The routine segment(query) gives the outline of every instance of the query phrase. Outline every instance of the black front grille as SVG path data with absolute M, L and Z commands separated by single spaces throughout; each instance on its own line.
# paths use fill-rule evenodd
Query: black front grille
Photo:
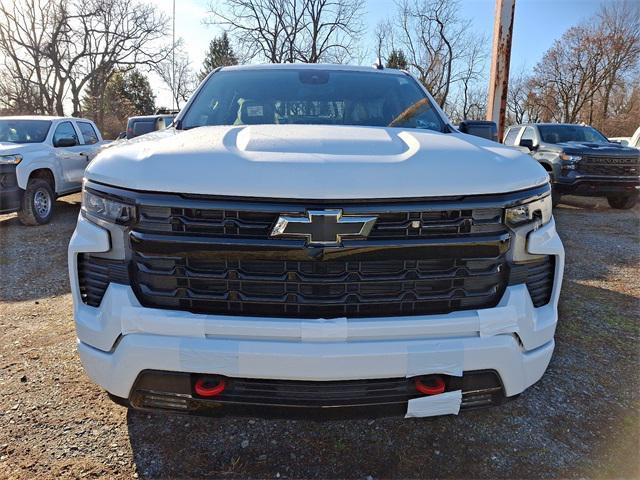
M 12 173 L 0 173 L 0 187 L 6 189 L 15 188 L 17 185 L 17 177 L 15 173 L 11 172 Z
M 150 206 L 141 206 L 139 222 L 136 229 L 143 232 L 170 232 L 175 234 L 263 239 L 267 239 L 281 214 L 305 215 L 305 210 L 286 211 L 270 210 L 261 211 L 248 202 L 245 208 L 177 208 Z M 377 210 L 373 207 L 366 210 L 366 215 L 377 216 L 377 221 L 368 237 L 373 239 L 432 238 L 443 236 L 460 236 L 484 233 L 497 233 L 506 231 L 502 222 L 502 208 L 448 209 L 430 211 L 408 208 L 395 211 Z M 346 208 L 344 214 L 353 214 Z
M 593 156 L 585 156 L 578 164 L 577 169 L 578 173 L 588 175 L 617 176 L 636 176 L 640 175 L 640 157 L 615 157 Z
M 483 199 L 398 202 L 286 202 L 228 201 L 192 197 L 179 199 L 178 204 L 139 205 L 139 216 L 132 235 L 132 284 L 140 302 L 146 306 L 212 314 L 307 318 L 366 317 L 431 314 L 495 306 L 506 287 L 508 270 L 504 255 L 508 246 L 509 234 L 502 220 L 504 209 Z M 304 247 L 298 240 L 273 239 L 270 234 L 280 215 L 303 216 L 312 209 L 340 209 L 345 216 L 353 215 L 376 216 L 376 222 L 367 238 L 345 242 L 326 258 L 324 250 Z M 493 239 L 494 243 L 488 248 L 485 239 Z M 143 245 L 149 237 L 153 247 Z M 366 252 L 360 258 L 353 252 Z M 426 242 L 440 242 L 429 247 Z
M 497 304 L 507 284 L 508 270 L 503 256 L 488 258 L 443 258 L 412 260 L 320 261 L 252 260 L 222 259 L 202 253 L 170 255 L 136 252 L 133 258 L 133 284 L 141 303 L 146 306 L 213 314 L 311 318 L 368 317 L 445 313 L 457 310 L 493 307 Z
M 549 193 L 548 184 L 525 191 L 498 194 L 416 199 L 357 200 L 221 198 L 213 196 L 136 192 L 97 184 L 89 186 L 119 198 L 127 198 L 136 205 L 136 219 L 127 226 L 127 262 L 106 261 L 98 254 L 79 259 L 80 284 L 84 302 L 98 306 L 113 273 L 124 272 L 119 281 L 128 281 L 142 306 L 223 315 L 304 318 L 346 318 L 423 315 L 494 307 L 499 302 L 512 274 L 511 263 L 507 261 L 512 234 L 503 221 L 504 209 L 523 201 Z M 346 216 L 376 216 L 376 221 L 367 238 L 345 239 L 338 245 L 307 244 L 300 238 L 273 238 L 271 233 L 280 216 L 306 216 L 310 210 L 339 210 Z
M 82 301 L 86 304 L 95 307 L 99 306 L 110 282 L 116 283 L 129 284 L 128 262 L 97 257 L 97 256 L 89 254 L 79 254 L 77 259 L 78 265 L 79 284 Z

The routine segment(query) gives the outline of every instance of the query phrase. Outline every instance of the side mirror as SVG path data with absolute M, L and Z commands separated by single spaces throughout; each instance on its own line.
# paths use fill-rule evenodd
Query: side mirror
M 460 123 L 458 128 L 460 132 L 480 137 L 497 142 L 498 141 L 497 132 L 497 127 L 496 123 L 492 121 L 476 120 L 465 120 Z
M 521 139 L 518 146 L 528 148 L 529 150 L 533 150 L 534 148 L 534 144 L 532 139 Z
M 75 138 L 71 137 L 64 137 L 57 140 L 54 145 L 56 147 L 72 147 L 77 145 L 77 142 Z

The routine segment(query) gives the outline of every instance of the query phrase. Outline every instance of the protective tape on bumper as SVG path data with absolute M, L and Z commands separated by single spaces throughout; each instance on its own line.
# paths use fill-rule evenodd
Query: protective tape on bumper
M 418 418 L 452 414 L 457 415 L 460 409 L 462 398 L 462 390 L 457 390 L 435 395 L 413 399 L 409 400 L 407 411 L 405 418 Z
M 518 322 L 518 313 L 515 307 L 511 306 L 497 307 L 487 310 L 481 309 L 477 311 L 479 319 L 479 331 L 480 337 L 485 337 L 507 333 L 516 333 L 519 331 Z
M 443 374 L 455 376 L 462 376 L 464 361 L 464 346 L 462 342 L 449 342 L 438 343 L 434 346 L 432 343 L 423 345 L 419 344 L 409 346 L 407 350 L 407 363 L 406 378 L 410 377 L 433 374 Z
M 324 319 L 302 320 L 300 324 L 301 332 L 301 340 L 309 342 L 320 341 L 320 342 L 329 341 L 346 341 L 348 337 L 348 323 L 346 318 L 339 318 L 335 319 Z
M 156 332 L 157 330 L 158 319 L 153 309 L 145 309 L 128 306 L 122 309 L 122 314 L 120 315 L 122 332 L 123 335 L 139 333 Z M 183 321 L 180 317 L 165 316 L 162 320 L 162 335 L 183 337 L 185 336 L 199 338 L 205 338 L 205 318 L 202 316 L 195 316 L 187 322 Z M 132 298 L 132 301 L 138 301 Z
M 193 343 L 186 339 L 180 342 L 179 351 L 178 350 L 180 370 L 185 372 L 204 373 L 213 372 L 224 375 L 231 376 L 240 376 L 240 355 L 237 345 L 229 344 L 225 344 L 226 348 L 214 349 L 201 349 L 193 348 Z M 199 372 L 201 365 L 207 365 L 208 372 Z

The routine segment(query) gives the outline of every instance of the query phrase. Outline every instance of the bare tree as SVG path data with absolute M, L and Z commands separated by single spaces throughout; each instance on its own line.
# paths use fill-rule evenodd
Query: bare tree
M 598 22 L 597 28 L 601 37 L 599 42 L 605 53 L 606 69 L 601 89 L 602 100 L 601 105 L 601 114 L 604 120 L 608 117 L 610 100 L 614 89 L 619 82 L 625 79 L 629 72 L 636 72 L 640 60 L 640 4 L 636 2 L 625 1 L 612 4 L 603 4 L 597 16 Z
M 388 21 L 382 21 L 377 24 L 374 32 L 375 44 L 375 50 L 376 60 L 383 63 L 387 58 L 389 54 L 389 49 L 393 50 L 392 42 L 391 38 L 392 34 L 392 27 Z
M 640 78 L 637 78 L 631 82 L 622 82 L 613 88 L 610 96 L 609 113 L 606 119 L 602 119 L 597 125 L 602 131 L 606 132 L 608 136 L 631 136 L 634 132 L 640 117 Z
M 361 36 L 364 29 L 361 17 L 363 10 L 363 0 L 299 0 L 304 9 L 300 39 L 295 46 L 297 54 L 295 59 L 308 63 L 328 62 L 333 63 L 342 63 L 350 58 L 352 49 Z
M 26 0 L 22 2 L 0 3 L 0 60 L 5 77 L 0 84 L 0 96 L 5 106 L 12 106 L 19 111 L 42 114 L 51 113 L 62 114 L 65 85 L 60 83 L 54 67 L 46 54 L 51 41 L 51 32 L 59 30 L 63 22 L 59 0 Z
M 151 66 L 165 59 L 169 52 L 168 48 L 156 45 L 165 35 L 167 20 L 163 15 L 158 15 L 153 5 L 123 0 L 77 0 L 66 13 L 65 27 L 54 33 L 49 51 L 50 57 L 61 77 L 61 82 L 65 79 L 69 83 L 74 116 L 81 111 L 81 94 L 86 85 L 94 79 L 103 79 L 105 86 L 111 72 L 117 67 L 124 68 L 145 65 Z
M 545 54 L 534 70 L 533 81 L 535 88 L 535 95 L 543 112 L 543 117 L 558 121 L 569 122 L 585 121 L 591 123 L 602 125 L 606 122 L 612 102 L 612 95 L 624 85 L 632 81 L 640 63 L 640 4 L 625 1 L 604 4 L 598 14 L 590 20 L 569 29 Z
M 461 65 L 457 74 L 451 80 L 452 84 L 458 82 L 458 89 L 460 92 L 460 108 L 463 119 L 479 119 L 485 116 L 487 104 L 487 95 L 486 86 L 484 86 L 484 66 L 487 56 L 486 41 L 484 37 L 479 36 L 469 35 L 464 52 L 461 56 Z M 482 87 L 478 84 L 483 83 Z
M 223 25 L 233 37 L 241 55 L 246 60 L 260 58 L 272 63 L 290 63 L 298 60 L 309 63 L 326 62 L 342 62 L 351 57 L 351 51 L 363 32 L 362 18 L 363 0 L 225 0 L 211 2 L 209 8 L 211 16 L 206 23 Z
M 404 0 L 397 4 L 398 13 L 393 21 L 395 33 L 396 47 L 400 47 L 406 54 L 410 69 L 415 72 L 419 79 L 432 94 L 442 107 L 446 104 L 453 85 L 459 81 L 466 80 L 468 89 L 471 81 L 477 77 L 485 57 L 481 48 L 474 41 L 470 32 L 470 22 L 459 16 L 460 6 L 458 0 Z
M 507 98 L 507 123 L 512 124 L 522 124 L 525 120 L 527 102 L 530 91 L 530 79 L 523 70 L 520 73 L 510 76 Z
M 303 28 L 302 21 L 304 10 L 295 0 L 227 0 L 220 2 L 215 0 L 210 3 L 209 9 L 211 16 L 205 23 L 224 25 L 234 38 L 239 48 L 240 53 L 247 59 L 261 57 L 272 63 L 294 62 L 295 58 L 295 44 L 296 38 Z
M 182 40 L 176 41 L 175 60 L 175 67 L 170 58 L 164 61 L 157 63 L 153 68 L 154 70 L 166 85 L 171 89 L 173 98 L 177 107 L 180 108 L 181 104 L 187 101 L 198 85 L 197 75 L 192 68 L 190 60 L 182 45 Z
M 604 50 L 597 46 L 597 41 L 593 29 L 583 25 L 570 28 L 561 38 L 554 43 L 534 69 L 534 79 L 538 92 L 538 97 L 543 98 L 551 116 L 555 120 L 571 123 L 577 122 L 581 112 L 591 101 L 602 85 L 605 77 L 606 67 Z
M 82 93 L 90 83 L 106 85 L 110 75 L 116 67 L 132 68 L 136 65 L 151 65 L 165 58 L 170 49 L 161 45 L 166 27 L 167 18 L 157 14 L 153 6 L 135 1 L 120 0 L 21 0 L 10 5 L 0 4 L 0 58 L 13 80 L 10 89 L 17 92 L 27 91 L 36 93 L 32 110 L 37 113 L 52 113 L 63 114 L 67 97 L 71 102 L 74 116 L 80 114 Z
M 487 86 L 479 83 L 474 83 L 465 88 L 461 88 L 454 91 L 453 96 L 453 100 L 447 105 L 448 115 L 455 124 L 465 119 L 476 120 L 484 120 L 486 116 L 487 106 Z

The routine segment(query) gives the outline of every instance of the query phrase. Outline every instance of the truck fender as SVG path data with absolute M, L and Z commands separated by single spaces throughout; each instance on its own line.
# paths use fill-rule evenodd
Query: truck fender
M 551 175 L 553 175 L 553 166 L 552 164 L 545 161 L 538 160 L 541 166 Z
M 32 172 L 39 169 L 47 169 L 51 171 L 55 181 L 54 189 L 57 194 L 61 189 L 61 175 L 62 173 L 58 164 L 52 161 L 40 159 L 34 161 L 24 160 L 18 164 L 16 171 L 17 181 L 18 186 L 22 189 L 26 189 L 29 178 Z

